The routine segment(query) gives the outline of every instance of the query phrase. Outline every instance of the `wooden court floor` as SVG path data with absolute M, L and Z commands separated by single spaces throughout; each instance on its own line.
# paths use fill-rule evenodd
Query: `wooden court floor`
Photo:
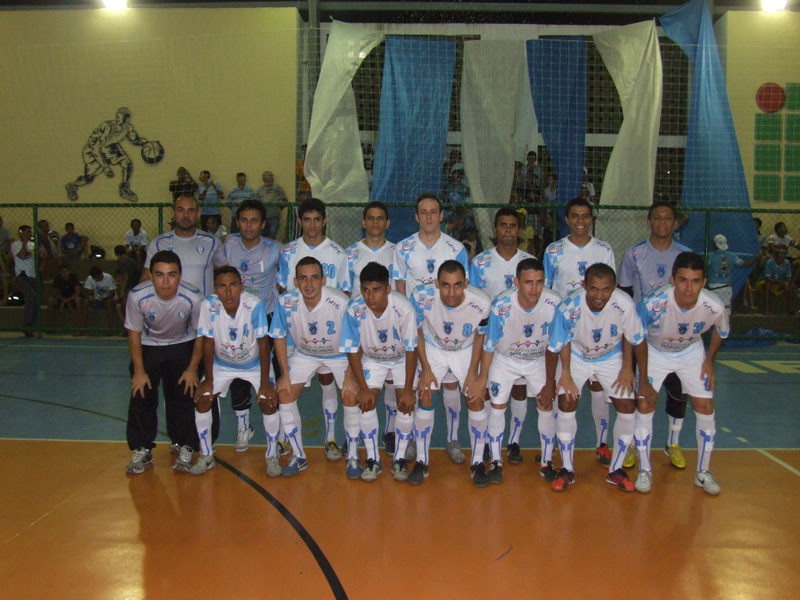
M 139 476 L 126 476 L 124 469 L 130 455 L 125 443 L 0 440 L 0 513 L 0 598 L 94 599 L 269 598 L 488 598 L 795 599 L 800 589 L 800 450 L 722 450 L 715 452 L 711 465 L 723 489 L 719 497 L 710 497 L 692 484 L 694 451 L 687 451 L 688 471 L 673 470 L 664 454 L 654 450 L 655 489 L 648 495 L 621 493 L 604 482 L 604 471 L 589 450 L 576 453 L 577 484 L 562 494 L 552 492 L 536 474 L 532 451 L 526 451 L 523 465 L 505 467 L 505 482 L 481 490 L 472 486 L 466 466 L 453 466 L 442 450 L 433 451 L 430 477 L 419 487 L 394 482 L 387 470 L 374 484 L 346 481 L 343 462 L 327 463 L 320 449 L 309 450 L 310 468 L 293 479 L 268 479 L 263 470 L 263 446 L 237 455 L 230 446 L 218 446 L 218 467 L 203 477 L 173 473 L 165 444 L 155 449 L 156 467 Z

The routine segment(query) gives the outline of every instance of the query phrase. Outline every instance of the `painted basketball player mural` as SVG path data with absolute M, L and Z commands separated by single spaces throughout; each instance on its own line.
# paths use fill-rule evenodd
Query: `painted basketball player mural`
M 130 182 L 133 171 L 133 162 L 123 148 L 122 143 L 126 139 L 134 145 L 141 147 L 141 156 L 145 163 L 153 165 L 158 163 L 164 158 L 164 147 L 157 141 L 150 141 L 140 136 L 131 122 L 131 110 L 125 107 L 119 107 L 114 119 L 103 121 L 90 135 L 82 151 L 82 156 L 84 163 L 84 174 L 78 177 L 72 182 L 66 184 L 66 192 L 71 201 L 78 201 L 78 187 L 92 183 L 100 172 L 111 178 L 115 177 L 114 166 L 121 168 L 121 181 L 118 187 L 119 196 L 132 202 L 138 201 L 138 196 L 131 189 Z

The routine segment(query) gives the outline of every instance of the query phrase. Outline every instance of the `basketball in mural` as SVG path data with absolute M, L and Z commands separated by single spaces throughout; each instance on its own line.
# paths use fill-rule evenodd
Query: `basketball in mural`
M 775 83 L 770 82 L 762 84 L 756 93 L 755 100 L 759 109 L 766 113 L 774 113 L 782 109 L 785 103 L 786 96 L 782 87 Z
M 159 141 L 155 140 L 156 141 L 149 141 L 145 142 L 141 149 L 141 155 L 143 160 L 148 164 L 157 164 L 163 159 L 165 152 L 163 145 Z

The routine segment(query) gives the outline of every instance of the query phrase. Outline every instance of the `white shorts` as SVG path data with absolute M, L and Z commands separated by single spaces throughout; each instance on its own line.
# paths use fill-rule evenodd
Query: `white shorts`
M 572 353 L 570 363 L 570 371 L 575 384 L 580 391 L 584 384 L 590 379 L 599 382 L 607 393 L 609 398 L 626 399 L 633 399 L 633 394 L 629 389 L 622 393 L 616 391 L 613 387 L 613 383 L 617 380 L 622 364 L 622 356 L 618 355 L 603 361 L 587 361 Z M 557 394 L 564 394 L 564 389 L 560 388 Z
M 439 384 L 448 383 L 457 381 L 462 388 L 468 372 L 472 356 L 472 347 L 456 351 L 444 351 L 430 344 L 426 344 L 426 355 L 433 374 Z M 421 372 L 418 368 L 417 376 L 415 378 L 415 389 L 417 386 L 418 379 Z M 446 377 L 449 371 L 453 377 Z M 432 390 L 439 388 L 431 386 Z
M 702 365 L 705 358 L 705 351 L 702 343 L 696 343 L 682 351 L 674 353 L 665 352 L 655 348 L 648 344 L 648 379 L 655 390 L 659 391 L 666 376 L 673 371 L 679 378 L 682 385 L 683 393 L 699 398 L 713 398 L 713 390 L 706 388 L 705 383 L 701 378 Z
M 260 368 L 245 370 L 241 370 L 226 368 L 215 363 L 213 366 L 213 394 L 218 395 L 225 396 L 233 380 L 240 379 L 247 381 L 252 385 L 257 394 L 261 383 L 261 373 Z M 274 383 L 273 377 L 270 375 L 270 382 Z
M 327 372 L 332 372 L 337 386 L 340 390 L 343 385 L 345 372 L 348 365 L 348 361 L 346 357 L 338 358 L 323 358 L 311 357 L 300 352 L 294 352 L 288 359 L 289 374 L 291 383 L 294 384 L 301 383 L 306 384 L 312 379 L 315 373 L 324 373 L 323 369 L 327 368 Z
M 489 370 L 487 385 L 490 399 L 493 404 L 503 405 L 507 403 L 512 387 L 521 383 L 526 384 L 526 397 L 535 397 L 541 390 L 545 383 L 545 361 L 544 356 L 532 361 L 523 361 L 507 358 L 496 353 Z

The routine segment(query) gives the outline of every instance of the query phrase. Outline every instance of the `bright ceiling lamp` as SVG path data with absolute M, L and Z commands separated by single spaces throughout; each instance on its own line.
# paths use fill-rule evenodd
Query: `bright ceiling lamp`
M 123 11 L 127 9 L 127 0 L 104 0 L 104 4 L 105 8 L 111 11 Z
M 786 10 L 787 0 L 762 0 L 761 4 L 762 10 L 771 12 L 782 11 Z

